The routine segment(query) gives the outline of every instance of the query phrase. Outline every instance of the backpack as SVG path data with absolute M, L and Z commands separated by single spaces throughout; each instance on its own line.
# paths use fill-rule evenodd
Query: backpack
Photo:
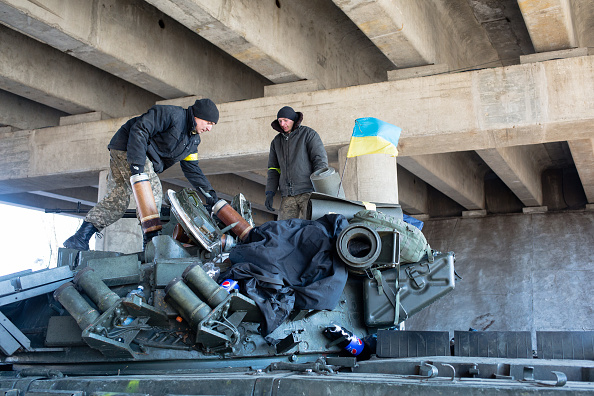
M 431 248 L 421 230 L 401 219 L 373 210 L 361 210 L 355 214 L 349 224 L 362 223 L 374 229 L 379 232 L 384 231 L 397 231 L 400 235 L 400 263 L 415 263 L 420 261 L 426 256 L 429 262 L 433 262 L 433 253 Z

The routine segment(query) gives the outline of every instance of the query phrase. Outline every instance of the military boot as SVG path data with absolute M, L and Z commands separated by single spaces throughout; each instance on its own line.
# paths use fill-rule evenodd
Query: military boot
M 84 220 L 82 224 L 75 234 L 66 240 L 62 245 L 66 248 L 74 249 L 82 251 L 89 251 L 89 243 L 90 239 L 95 233 L 99 231 L 93 224 L 85 221 Z

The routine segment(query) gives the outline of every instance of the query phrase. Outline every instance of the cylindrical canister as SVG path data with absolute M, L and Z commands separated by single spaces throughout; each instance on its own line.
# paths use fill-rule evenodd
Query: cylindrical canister
M 208 275 L 200 265 L 196 264 L 192 264 L 183 272 L 182 277 L 193 291 L 201 295 L 205 299 L 207 304 L 212 308 L 215 308 L 228 297 L 229 293 Z
M 170 304 L 178 311 L 182 318 L 192 325 L 197 326 L 211 311 L 208 305 L 201 300 L 180 278 L 175 278 L 165 287 L 165 296 Z
M 194 242 L 188 235 L 183 228 L 180 223 L 177 223 L 174 227 L 172 234 L 173 239 L 174 239 L 181 243 L 188 244 L 195 244 Z
M 133 190 L 138 212 L 142 227 L 143 233 L 154 232 L 162 229 L 160 217 L 152 190 L 148 175 L 143 173 L 139 174 L 131 175 L 130 182 Z
M 108 287 L 92 268 L 86 267 L 77 273 L 72 282 L 86 293 L 102 312 L 106 311 L 118 301 L 120 297 Z
M 212 211 L 224 224 L 228 226 L 237 223 L 239 223 L 232 228 L 233 233 L 237 236 L 243 241 L 246 239 L 253 227 L 236 211 L 224 200 L 219 200 L 213 207 Z
M 84 330 L 99 318 L 100 314 L 93 308 L 89 304 L 75 288 L 73 283 L 67 282 L 54 291 L 53 296 L 71 315 L 75 320 L 81 329 Z

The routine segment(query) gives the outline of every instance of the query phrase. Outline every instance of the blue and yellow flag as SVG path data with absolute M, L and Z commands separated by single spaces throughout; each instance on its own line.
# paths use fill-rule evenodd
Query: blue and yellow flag
M 356 157 L 362 155 L 384 153 L 394 156 L 398 155 L 397 147 L 399 138 L 401 133 L 401 128 L 372 117 L 356 119 L 346 158 Z

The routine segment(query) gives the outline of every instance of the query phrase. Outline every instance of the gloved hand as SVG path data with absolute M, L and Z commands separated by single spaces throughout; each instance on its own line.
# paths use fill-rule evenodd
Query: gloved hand
M 206 203 L 208 206 L 212 206 L 219 200 L 215 191 L 216 190 L 209 190 L 208 193 L 210 195 L 210 199 L 208 196 L 205 196 Z
M 273 207 L 273 200 L 275 193 L 276 192 L 268 191 L 267 190 L 266 195 L 265 205 L 268 210 L 274 212 L 275 210 Z
M 144 165 L 133 164 L 129 164 L 131 173 L 133 175 L 143 173 L 144 169 Z

